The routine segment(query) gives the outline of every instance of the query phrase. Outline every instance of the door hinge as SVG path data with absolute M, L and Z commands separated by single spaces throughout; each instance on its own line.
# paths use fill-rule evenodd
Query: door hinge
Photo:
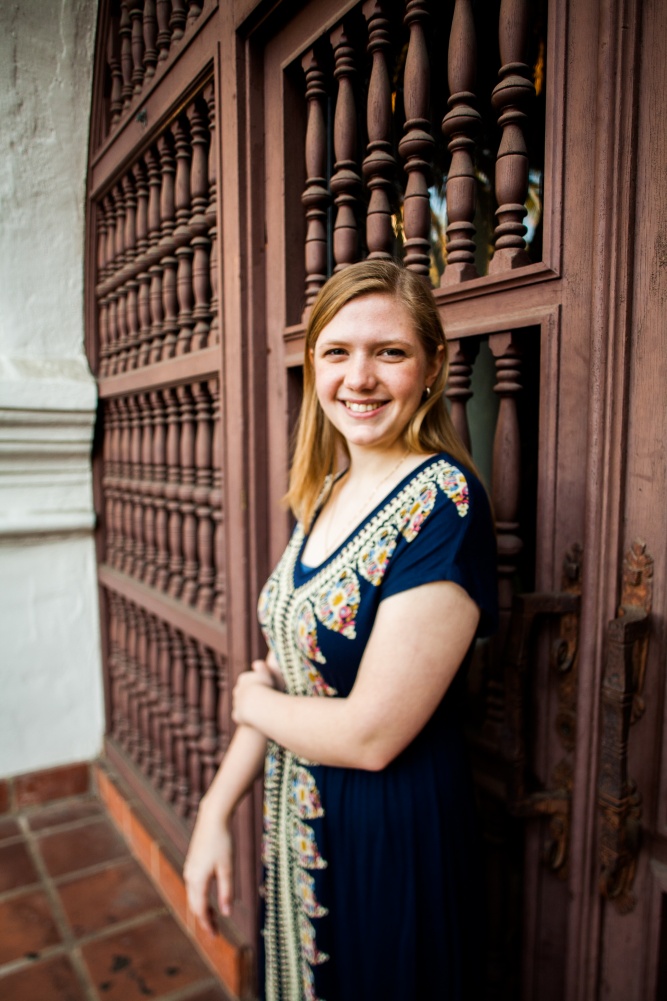
M 605 663 L 603 672 L 601 702 L 601 742 L 598 781 L 598 807 L 600 815 L 600 892 L 621 914 L 629 913 L 637 903 L 632 890 L 639 850 L 641 797 L 628 772 L 628 747 L 630 728 L 644 713 L 643 691 L 648 649 L 650 616 L 652 602 L 653 561 L 642 541 L 635 541 L 626 555 L 623 566 L 623 580 L 621 600 L 616 617 L 608 622 Z

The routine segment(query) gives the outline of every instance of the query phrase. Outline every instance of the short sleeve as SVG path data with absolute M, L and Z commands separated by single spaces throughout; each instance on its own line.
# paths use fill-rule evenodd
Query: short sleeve
M 418 528 L 401 534 L 383 580 L 380 599 L 421 585 L 438 581 L 451 581 L 463 587 L 480 609 L 479 636 L 487 636 L 496 630 L 498 617 L 497 598 L 496 544 L 491 512 L 486 492 L 477 479 L 466 473 L 468 504 L 457 503 L 443 491 L 438 489 L 436 499 L 431 509 L 417 520 Z

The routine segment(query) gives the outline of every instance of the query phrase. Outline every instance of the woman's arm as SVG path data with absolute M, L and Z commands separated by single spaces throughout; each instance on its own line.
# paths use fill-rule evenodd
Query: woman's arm
M 433 582 L 393 595 L 380 603 L 376 620 L 351 693 L 347 698 L 290 697 L 267 686 L 265 677 L 249 672 L 240 677 L 234 693 L 233 718 L 239 723 L 247 723 L 295 753 L 327 765 L 377 770 L 384 768 L 414 739 L 434 712 L 457 671 L 473 639 L 479 619 L 479 609 L 464 589 L 451 582 Z
M 252 727 L 242 725 L 237 728 L 215 778 L 200 803 L 198 814 L 184 865 L 184 877 L 190 909 L 209 931 L 216 931 L 208 903 L 209 886 L 214 877 L 217 882 L 217 897 L 221 912 L 226 915 L 230 914 L 233 895 L 233 848 L 230 829 L 230 821 L 236 806 L 262 771 L 266 749 L 266 737 Z M 259 674 L 266 679 L 266 674 Z

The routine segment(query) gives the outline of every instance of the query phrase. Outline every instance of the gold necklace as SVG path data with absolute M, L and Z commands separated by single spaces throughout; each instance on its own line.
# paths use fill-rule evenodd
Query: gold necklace
M 408 449 L 399 460 L 379 482 L 372 492 L 349 520 L 343 531 L 334 537 L 334 541 L 330 544 L 329 536 L 335 517 L 340 491 L 334 499 L 329 520 L 326 527 L 324 540 L 325 548 L 325 560 L 336 549 L 348 531 L 348 526 L 355 528 L 360 521 L 364 511 L 372 509 L 372 502 L 384 485 L 398 470 L 410 454 Z

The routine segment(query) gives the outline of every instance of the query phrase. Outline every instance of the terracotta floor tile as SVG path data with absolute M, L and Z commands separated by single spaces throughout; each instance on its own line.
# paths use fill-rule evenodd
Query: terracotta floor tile
M 32 831 L 42 831 L 54 826 L 95 816 L 102 816 L 102 808 L 100 802 L 93 799 L 82 799 L 78 800 L 71 800 L 64 803 L 41 808 L 27 816 L 29 826 Z
M 12 817 L 0 818 L 0 842 L 22 835 L 21 829 L 16 819 Z
M 108 820 L 102 819 L 69 831 L 39 835 L 38 844 L 48 872 L 55 877 L 75 872 L 100 863 L 120 858 L 129 854 L 128 849 L 123 840 Z
M 145 1001 L 146 996 L 156 1000 L 163 994 L 175 991 L 187 985 L 210 977 L 210 973 L 188 940 L 170 916 L 164 915 L 124 932 L 91 942 L 82 947 L 83 956 L 100 997 L 106 1001 Z
M 37 954 L 45 947 L 60 942 L 61 938 L 54 921 L 47 895 L 43 890 L 33 890 L 0 903 L 0 965 L 22 957 Z M 0 997 L 4 996 L 0 988 Z
M 70 962 L 65 956 L 41 962 L 33 966 L 5 977 L 0 977 L 0 998 L 7 1001 L 86 1001 L 86 995 Z
M 8 844 L 0 847 L 0 892 L 39 882 L 39 876 L 25 844 L 21 841 L 14 844 Z
M 100 872 L 74 879 L 58 885 L 58 891 L 69 923 L 74 935 L 78 937 L 98 931 L 119 921 L 134 917 L 154 908 L 164 906 L 162 900 L 136 863 L 132 859 Z

